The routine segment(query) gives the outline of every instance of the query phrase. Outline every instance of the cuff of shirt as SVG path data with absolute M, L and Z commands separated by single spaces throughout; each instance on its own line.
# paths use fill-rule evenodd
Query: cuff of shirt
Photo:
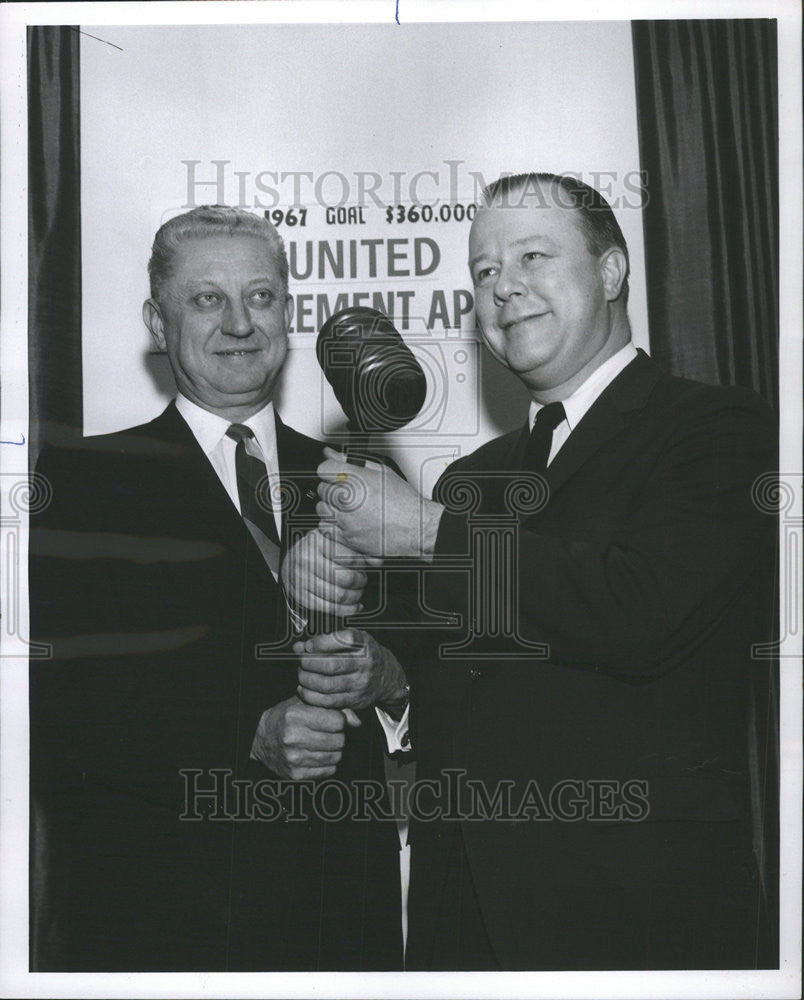
M 388 753 L 408 752 L 412 749 L 409 734 L 409 704 L 405 709 L 402 716 L 398 721 L 393 719 L 379 707 L 374 708 L 385 735 Z

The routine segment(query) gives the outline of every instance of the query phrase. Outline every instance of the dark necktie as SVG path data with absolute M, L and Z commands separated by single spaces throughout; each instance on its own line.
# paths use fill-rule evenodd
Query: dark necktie
M 547 462 L 549 457 L 554 429 L 565 419 L 565 412 L 562 402 L 555 402 L 542 407 L 538 412 L 526 448 L 522 465 L 523 469 L 538 473 L 544 473 L 547 467 Z
M 236 441 L 235 463 L 238 494 L 242 516 L 250 526 L 256 526 L 270 542 L 279 548 L 280 542 L 272 509 L 270 485 L 265 462 L 252 430 L 247 426 L 235 423 L 229 426 L 226 432 L 227 436 Z

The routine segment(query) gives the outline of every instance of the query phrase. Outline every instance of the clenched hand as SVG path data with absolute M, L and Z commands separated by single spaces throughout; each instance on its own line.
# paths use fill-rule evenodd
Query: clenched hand
M 324 778 L 333 775 L 340 760 L 345 742 L 345 725 L 361 725 L 354 713 L 346 713 L 333 708 L 313 706 L 294 696 L 263 712 L 251 749 L 251 757 L 260 761 L 279 777 L 295 780 Z
M 406 677 L 403 669 L 392 652 L 361 629 L 342 629 L 333 633 L 315 636 L 296 643 L 293 649 L 301 658 L 298 694 L 305 704 L 330 709 L 357 709 L 377 706 L 397 718 L 404 707 L 406 696 Z

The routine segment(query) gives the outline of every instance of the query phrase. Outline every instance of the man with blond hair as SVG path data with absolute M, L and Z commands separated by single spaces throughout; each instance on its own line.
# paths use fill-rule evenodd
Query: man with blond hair
M 761 877 L 766 846 L 760 768 L 752 764 L 749 731 L 751 696 L 768 692 L 768 662 L 753 659 L 752 646 L 772 638 L 774 522 L 753 500 L 754 484 L 777 467 L 774 420 L 763 400 L 744 388 L 706 385 L 667 375 L 633 345 L 626 306 L 629 268 L 628 250 L 614 214 L 600 193 L 570 176 L 531 174 L 502 178 L 489 188 L 472 224 L 468 247 L 478 325 L 488 351 L 522 381 L 531 396 L 528 423 L 452 463 L 428 500 L 390 472 L 356 468 L 333 452 L 319 468 L 321 533 L 362 556 L 423 559 L 427 610 L 457 614 L 460 626 L 417 649 L 412 639 L 386 650 L 382 637 L 348 636 L 379 674 L 401 661 L 410 677 L 410 705 L 398 733 L 417 756 L 417 780 L 431 783 L 426 816 L 412 818 L 407 968 L 434 970 L 773 968 L 775 921 Z M 330 635 L 308 639 L 303 656 L 303 699 L 322 708 L 349 704 L 354 653 Z M 288 587 L 322 610 L 335 610 L 324 569 L 310 574 L 301 547 L 286 565 Z M 344 476 L 359 478 L 365 501 L 355 510 L 340 505 L 338 483 Z

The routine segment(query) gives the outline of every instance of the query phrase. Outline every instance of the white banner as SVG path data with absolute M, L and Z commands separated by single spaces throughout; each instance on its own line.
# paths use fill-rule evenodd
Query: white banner
M 154 231 L 167 217 L 199 204 L 227 203 L 267 215 L 286 239 L 295 309 L 290 355 L 277 401 L 285 420 L 314 437 L 337 435 L 344 419 L 316 363 L 314 345 L 321 322 L 345 306 L 366 305 L 387 312 L 424 367 L 429 384 L 426 406 L 415 422 L 375 445 L 394 454 L 410 478 L 427 491 L 446 463 L 524 420 L 528 402 L 523 388 L 480 347 L 474 321 L 472 288 L 466 261 L 469 225 L 483 186 L 503 173 L 536 170 L 575 173 L 608 195 L 630 245 L 633 274 L 629 309 L 638 344 L 647 347 L 640 181 L 630 25 L 626 23 L 552 23 L 372 25 L 276 25 L 177 27 L 86 27 L 81 50 L 83 304 L 85 431 L 98 434 L 156 416 L 174 390 L 165 357 L 154 356 L 139 311 L 148 291 L 146 268 Z

